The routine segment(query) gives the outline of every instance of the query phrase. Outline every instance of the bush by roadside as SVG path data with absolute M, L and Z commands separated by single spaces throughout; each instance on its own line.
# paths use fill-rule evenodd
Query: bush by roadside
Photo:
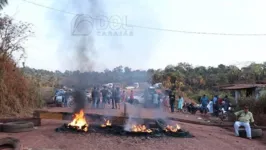
M 263 95 L 263 96 L 256 100 L 256 99 L 251 97 L 243 98 L 239 99 L 239 108 L 238 106 L 237 110 L 241 110 L 245 105 L 249 106 L 250 111 L 252 112 L 255 120 L 256 124 L 260 125 L 264 125 L 265 127 L 266 123 L 266 95 Z
M 0 103 L 0 117 L 22 116 L 26 116 L 30 114 L 34 108 L 41 107 L 43 104 L 41 95 L 40 90 L 40 85 L 37 80 L 35 80 L 24 75 L 23 70 L 17 67 L 16 61 L 20 61 L 24 57 L 25 53 L 24 43 L 33 32 L 31 31 L 30 24 L 24 22 L 20 22 L 16 21 L 9 16 L 0 14 L 0 35 L 1 33 L 0 42 Z M 16 59 L 14 58 L 15 54 L 20 57 Z
M 12 59 L 0 57 L 0 116 L 6 116 L 4 117 L 13 116 L 26 116 L 31 113 L 31 110 L 38 107 L 41 107 L 43 104 L 41 97 L 40 89 L 38 87 L 36 82 L 25 77 L 19 68 L 17 68 L 15 63 Z

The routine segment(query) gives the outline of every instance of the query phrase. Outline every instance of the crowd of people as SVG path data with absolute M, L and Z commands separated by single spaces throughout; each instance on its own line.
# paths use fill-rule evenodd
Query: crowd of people
M 204 95 L 198 99 L 198 100 L 201 105 L 201 110 L 200 108 L 201 114 L 202 112 L 205 116 L 208 112 L 211 114 L 218 117 L 220 109 L 224 109 L 224 111 L 228 111 L 230 104 L 230 102 L 227 95 L 223 98 L 222 98 L 217 95 L 216 95 L 211 99 L 209 100 L 207 96 L 205 95 Z
M 179 95 L 177 99 L 174 90 L 170 90 L 169 92 L 168 90 L 168 97 L 165 98 L 164 103 L 165 109 L 163 110 L 168 110 L 170 106 L 170 112 L 175 112 L 175 110 L 178 112 L 184 111 L 184 109 L 193 114 L 194 114 L 198 111 L 200 111 L 202 114 L 207 115 L 207 113 L 209 113 L 213 115 L 218 117 L 219 113 L 221 110 L 222 108 L 224 111 L 228 111 L 229 106 L 231 105 L 229 100 L 228 96 L 223 97 L 225 98 L 220 97 L 217 95 L 213 96 L 210 100 L 206 95 L 204 95 L 198 98 L 198 104 L 192 101 L 188 103 L 185 102 L 183 97 Z
M 94 87 L 92 91 L 91 92 L 91 104 L 92 108 L 105 108 L 106 104 L 110 104 L 112 105 L 112 109 L 120 109 L 120 101 L 125 102 L 126 98 L 126 95 L 125 91 L 121 92 L 121 89 L 118 87 L 114 87 L 111 89 L 110 89 L 105 86 L 102 89 L 98 87 Z M 132 92 L 133 94 L 133 91 Z

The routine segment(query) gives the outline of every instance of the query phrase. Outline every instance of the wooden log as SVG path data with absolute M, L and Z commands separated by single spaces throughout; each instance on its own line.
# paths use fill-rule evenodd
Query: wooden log
M 59 120 L 63 120 L 63 114 L 62 113 L 52 112 L 41 112 L 39 115 L 40 119 L 52 119 Z

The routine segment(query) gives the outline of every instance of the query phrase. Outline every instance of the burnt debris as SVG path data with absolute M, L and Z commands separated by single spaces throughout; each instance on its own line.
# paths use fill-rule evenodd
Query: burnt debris
M 55 129 L 56 132 L 78 133 L 96 133 L 109 134 L 119 136 L 136 136 L 150 138 L 163 137 L 167 136 L 172 137 L 186 138 L 190 138 L 195 137 L 188 132 L 181 129 L 177 130 L 176 132 L 166 131 L 164 127 L 166 126 L 165 122 L 164 122 L 161 120 L 155 120 L 156 124 L 156 125 L 153 124 L 149 125 L 145 125 L 152 131 L 150 132 L 138 132 L 131 130 L 132 131 L 125 130 L 124 126 L 116 125 L 112 124 L 109 126 L 104 126 L 104 127 L 98 124 L 90 124 L 89 129 L 88 127 L 88 132 L 82 132 L 81 130 L 77 130 L 76 128 L 69 127 L 68 124 L 65 124 L 60 127 Z

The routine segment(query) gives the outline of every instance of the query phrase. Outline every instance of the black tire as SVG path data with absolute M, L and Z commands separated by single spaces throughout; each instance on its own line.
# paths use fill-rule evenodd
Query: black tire
M 20 150 L 21 147 L 20 142 L 19 140 L 11 137 L 8 137 L 0 139 L 0 148 L 13 148 L 15 150 Z
M 25 132 L 32 131 L 34 126 L 35 125 L 31 122 L 22 121 L 18 122 L 12 122 L 6 123 L 2 125 L 2 130 L 3 132 L 12 133 Z
M 188 111 L 187 107 L 183 107 L 182 111 L 185 115 L 186 113 L 187 115 Z
M 252 138 L 256 138 L 264 136 L 263 135 L 262 129 L 251 129 L 251 134 Z M 239 129 L 239 136 L 245 138 L 246 138 L 246 133 L 245 129 Z

